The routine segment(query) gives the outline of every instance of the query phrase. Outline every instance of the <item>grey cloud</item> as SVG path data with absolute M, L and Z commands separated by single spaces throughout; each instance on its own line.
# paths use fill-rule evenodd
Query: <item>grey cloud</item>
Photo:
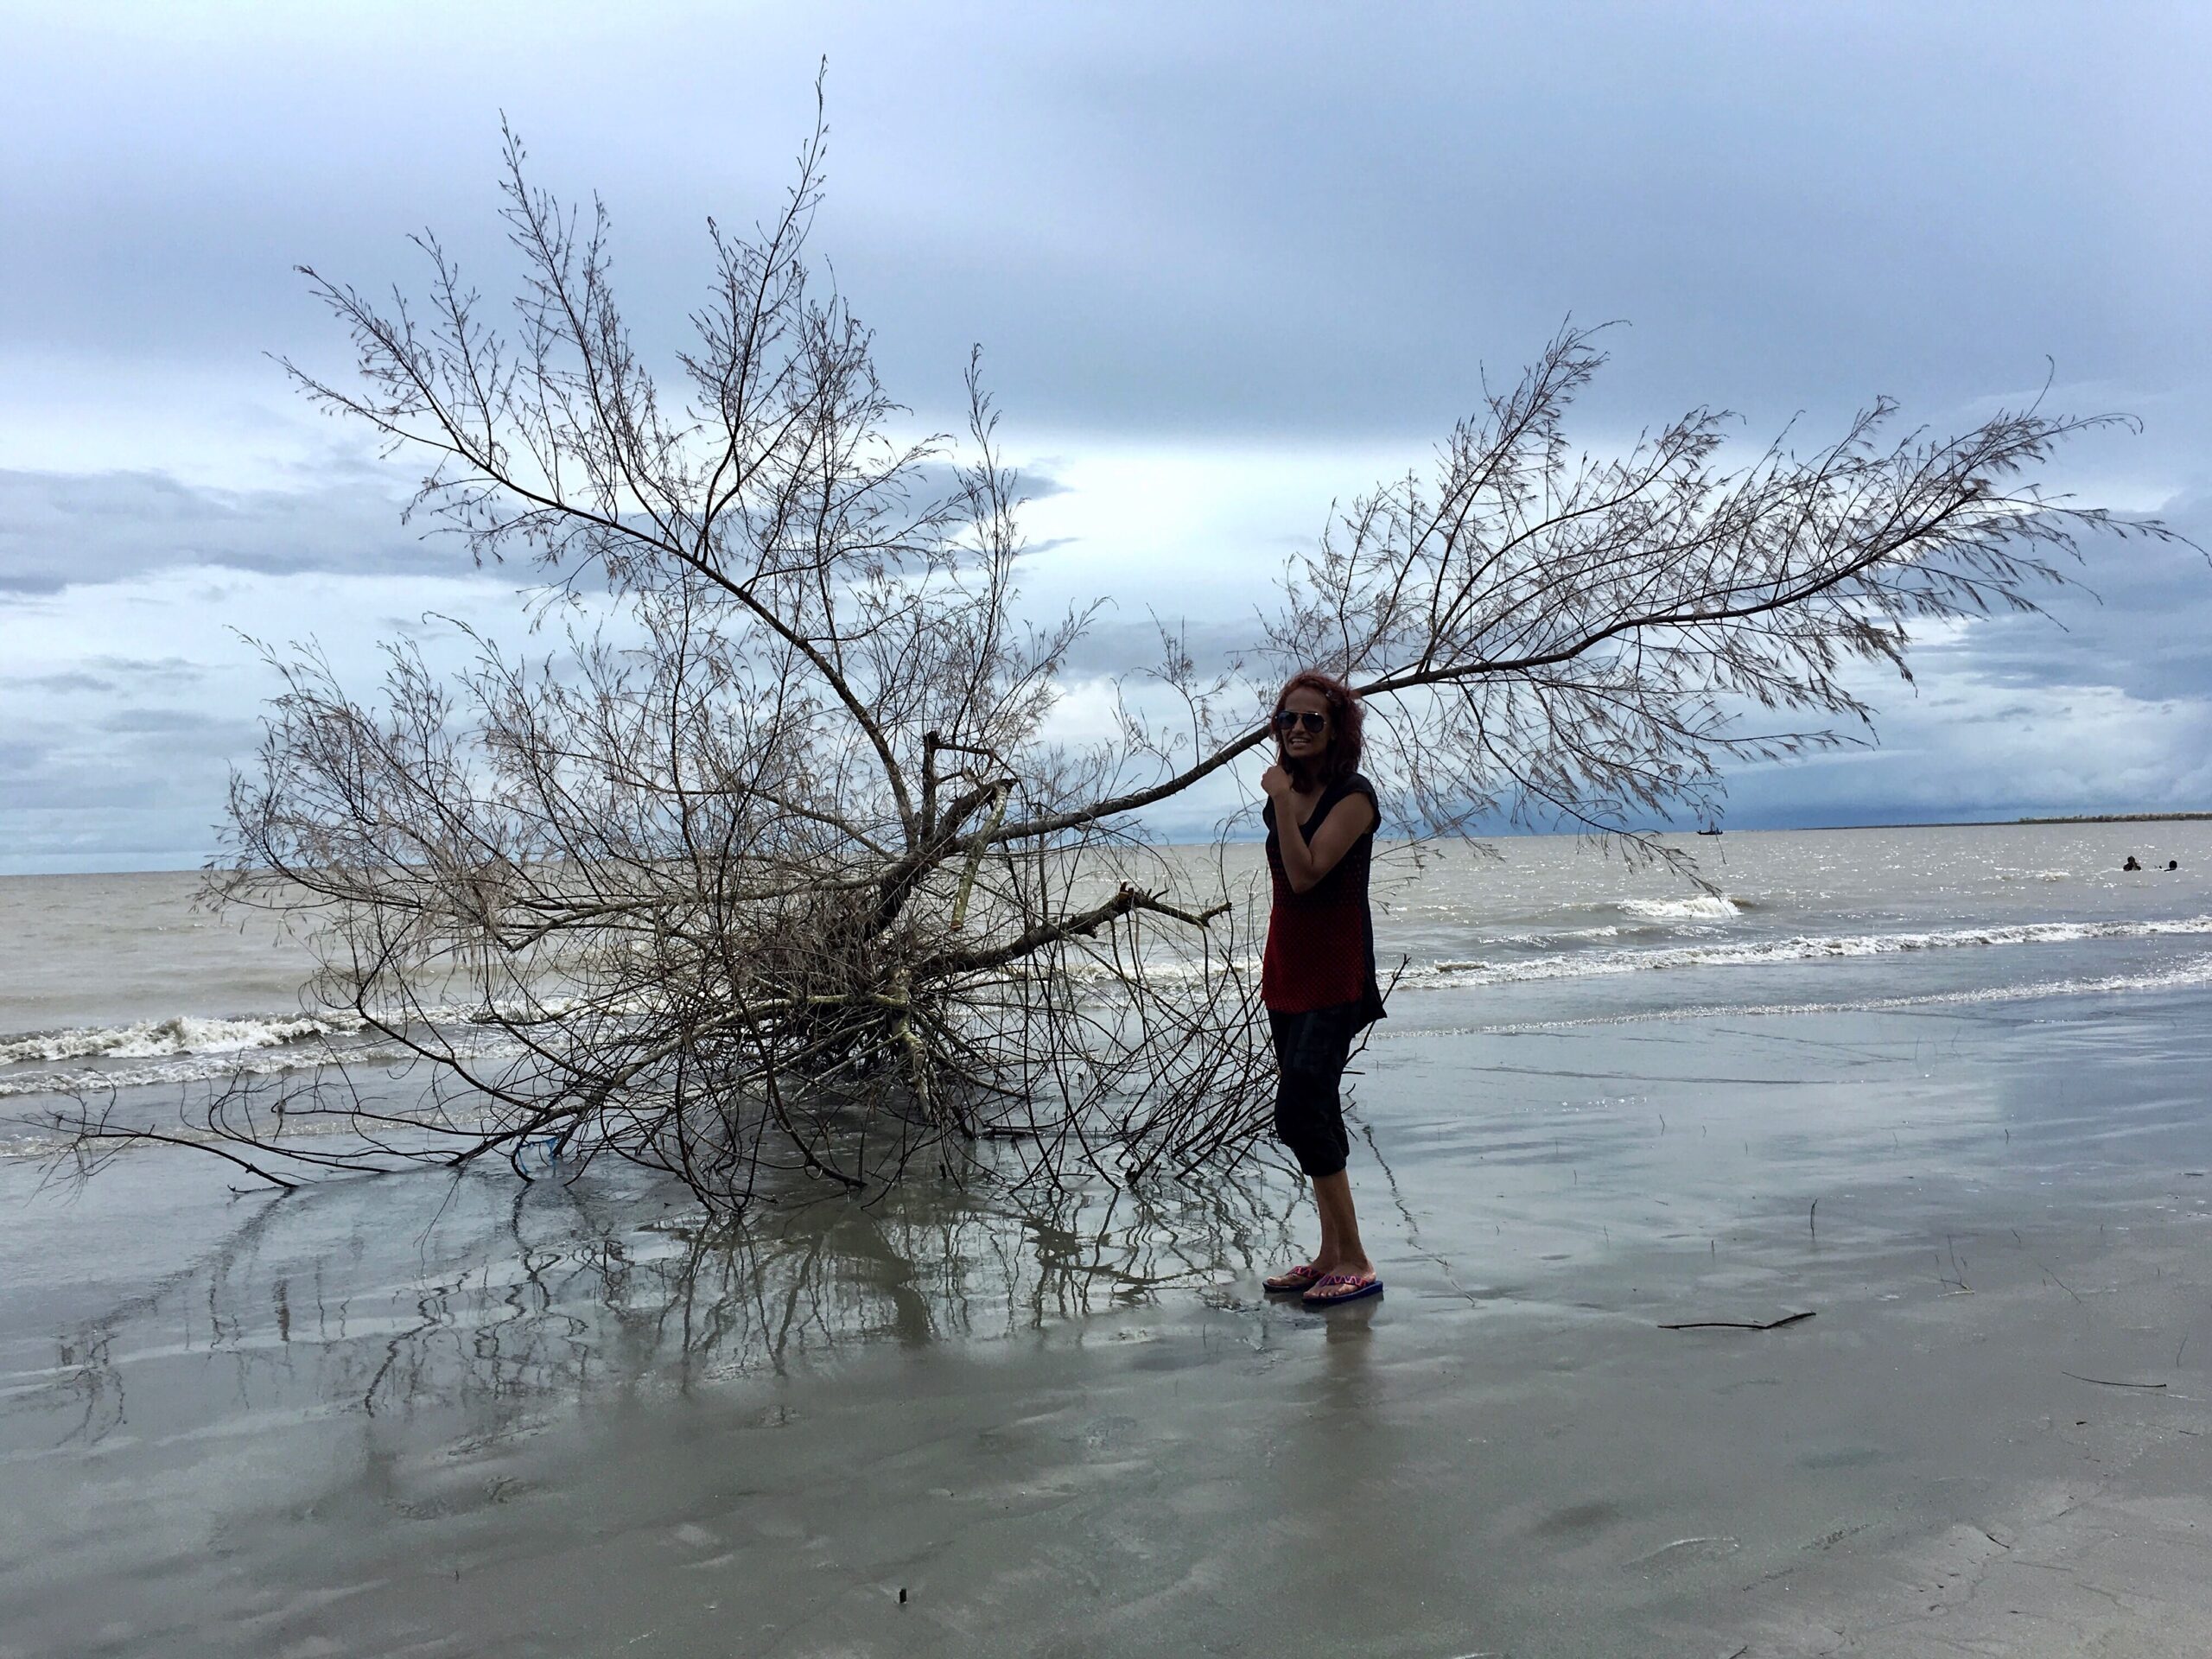
M 378 617 L 375 620 L 376 633 L 381 638 L 424 643 L 452 637 L 457 631 L 453 626 L 437 618 L 421 615 L 408 616 L 394 613 Z
M 207 670 L 201 665 L 177 657 L 152 659 L 103 655 L 87 658 L 87 665 L 108 673 L 163 686 L 179 686 L 204 679 Z
M 80 672 L 66 672 L 49 675 L 12 677 L 6 683 L 48 692 L 63 693 L 81 691 L 105 692 L 114 689 L 114 682 Z
M 46 744 L 16 738 L 0 740 L 0 779 L 15 785 L 35 775 L 47 754 Z
M 182 734 L 211 734 L 218 730 L 234 735 L 241 723 L 234 720 L 223 720 L 190 710 L 155 709 L 126 709 L 108 715 L 99 722 L 102 729 L 120 734 L 146 734 L 167 736 Z
M 913 500 L 919 501 L 951 497 L 960 486 L 958 468 L 952 461 L 941 460 L 922 463 L 912 470 L 911 487 Z M 1064 493 L 1066 486 L 1041 469 L 1016 467 L 1016 498 L 1038 501 Z
M 1128 620 L 1117 618 L 1094 623 L 1069 654 L 1068 669 L 1078 676 L 1133 674 L 1161 661 L 1162 640 L 1160 627 L 1148 620 Z M 1256 630 L 1237 624 L 1194 620 L 1185 623 L 1170 619 L 1170 626 L 1203 676 L 1224 671 L 1238 654 L 1250 650 Z
M 423 540 L 399 524 L 401 505 L 388 483 L 352 479 L 292 491 L 232 491 L 197 486 L 155 472 L 117 471 L 83 474 L 0 470 L 0 593 L 48 594 L 66 586 L 114 582 L 166 568 L 212 565 L 273 573 L 312 570 L 378 574 L 466 569 L 468 556 L 448 540 Z
M 365 575 L 467 573 L 475 567 L 457 537 L 404 527 L 397 467 L 377 472 L 334 467 L 330 474 L 296 490 L 233 491 L 194 486 L 159 473 L 124 471 L 77 474 L 0 469 L 0 594 L 47 594 L 67 586 L 116 582 L 166 568 L 212 566 L 276 574 L 322 570 Z M 918 470 L 917 497 L 953 487 L 953 469 L 934 462 Z M 1020 492 L 1033 499 L 1059 493 L 1064 486 L 1044 474 L 1024 474 Z M 122 672 L 147 666 L 115 664 Z
M 1541 8 L 1306 9 L 1291 28 L 1274 5 L 1183 7 L 1140 29 L 1109 8 L 912 14 L 835 3 L 650 29 L 535 58 L 512 104 L 547 183 L 611 201 L 622 292 L 649 352 L 675 342 L 708 271 L 702 216 L 741 225 L 774 206 L 826 52 L 834 174 L 817 243 L 881 342 L 893 391 L 947 425 L 969 343 L 981 340 L 1013 432 L 1027 421 L 1098 428 L 1441 433 L 1478 397 L 1478 365 L 1516 363 L 1565 315 L 1632 317 L 1618 406 L 1715 399 L 1783 416 L 1896 391 L 1918 409 L 2031 379 L 2048 351 L 2069 376 L 2145 386 L 2202 377 L 2209 337 L 2189 325 L 2208 245 L 2206 112 L 2192 77 L 2202 28 L 2175 10 L 2154 30 L 2113 30 L 2082 8 L 2023 2 L 2002 16 L 1893 1 L 1851 8 L 1614 8 L 1592 29 Z M 431 222 L 493 295 L 506 270 L 491 200 L 498 98 L 483 78 L 506 45 L 441 17 L 435 52 L 419 26 L 396 22 L 377 45 L 290 56 L 241 23 L 188 92 L 150 29 L 87 50 L 71 31 L 25 25 L 24 119 L 51 157 L 12 193 L 21 233 L 0 254 L 0 342 L 236 360 L 251 351 L 343 352 L 289 267 L 302 259 L 373 289 L 419 274 L 401 234 Z M 591 98 L 608 60 L 671 92 L 649 109 Z M 961 87 L 962 120 L 941 118 L 949 84 Z
M 2212 687 L 2212 565 L 2196 546 L 2112 539 L 2088 549 L 2087 562 L 2074 575 L 2081 584 L 2036 594 L 2050 614 L 2046 617 L 2005 615 L 1977 621 L 1962 639 L 1921 653 L 1920 663 L 1968 668 L 1997 683 L 2025 686 L 2111 685 L 2149 703 L 2204 696 Z M 2212 546 L 2212 499 L 2200 495 L 2177 504 L 2167 518 L 2171 527 L 2202 546 Z
M 11 745 L 0 756 L 0 778 L 12 803 L 21 803 L 21 810 L 143 810 L 213 798 L 199 768 L 148 765 L 137 745 L 127 741 L 107 747 L 96 756 L 43 743 Z
M 2078 764 L 2044 768 L 2029 779 L 2008 779 L 1974 766 L 1971 752 L 1956 748 L 1929 755 L 1884 754 L 1875 766 L 1847 767 L 1816 761 L 1779 773 L 1730 780 L 1726 812 L 1728 827 L 1747 829 L 1982 820 L 2125 810 L 2201 810 L 2209 779 L 2200 757 L 2193 766 L 2183 756 L 2147 781 L 2125 785 L 2084 757 Z
M 186 807 L 204 819 L 218 804 L 232 761 L 251 752 L 259 739 L 258 727 L 250 719 L 188 709 L 136 708 L 119 710 L 85 725 L 50 726 L 0 745 L 0 779 L 13 804 L 41 808 Z

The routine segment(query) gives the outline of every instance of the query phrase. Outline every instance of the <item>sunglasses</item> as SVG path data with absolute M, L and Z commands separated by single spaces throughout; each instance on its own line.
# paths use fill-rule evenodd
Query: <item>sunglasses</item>
M 1325 729 L 1328 716 L 1325 713 L 1314 711 L 1295 711 L 1280 709 L 1273 714 L 1272 722 L 1276 731 L 1286 734 L 1301 725 L 1306 733 L 1318 734 Z

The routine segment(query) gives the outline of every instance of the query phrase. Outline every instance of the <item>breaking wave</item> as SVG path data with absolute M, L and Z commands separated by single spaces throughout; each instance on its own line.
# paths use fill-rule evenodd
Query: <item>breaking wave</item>
M 2044 922 L 1918 931 L 1796 936 L 1758 941 L 1683 944 L 1654 949 L 1592 951 L 1512 961 L 1446 960 L 1413 966 L 1406 975 L 1407 984 L 1450 987 L 1594 977 L 1686 968 L 1757 966 L 1967 948 L 2072 943 L 2088 940 L 2145 938 L 2212 933 L 2212 915 L 2165 921 Z
M 1719 921 L 1738 918 L 1742 912 L 1741 902 L 1722 895 L 1702 893 L 1682 898 L 1659 899 L 1628 899 L 1620 902 L 1619 908 L 1627 914 L 1650 920 Z
M 319 1014 L 243 1015 L 226 1018 L 184 1016 L 114 1027 L 79 1028 L 0 1037 L 0 1098 L 48 1094 L 76 1094 L 194 1083 L 233 1077 L 260 1077 L 331 1065 L 404 1065 L 419 1058 L 408 1046 L 379 1039 L 357 1014 L 327 1010 Z M 473 1058 L 486 1058 L 511 1045 L 481 1010 L 454 1007 L 425 1010 L 446 1046 Z M 538 1004 L 541 1014 L 562 1005 Z
M 1385 1041 L 1414 1041 L 1434 1037 L 1516 1034 L 1657 1021 L 1890 1011 L 2031 1001 L 2062 996 L 2167 991 L 2212 986 L 2212 955 L 2164 969 L 2141 973 L 2075 977 L 1883 997 L 1766 1003 L 1711 1003 L 1623 1010 L 1600 1014 L 1449 1027 L 1421 1027 L 1398 1031 L 1380 1027 L 1376 1037 Z
M 403 1068 L 420 1061 L 415 1052 L 396 1044 L 372 1042 L 321 1043 L 305 1039 L 267 1047 L 157 1054 L 120 1065 L 98 1064 L 0 1072 L 0 1098 L 43 1095 L 81 1095 L 308 1071 L 328 1065 Z M 441 1033 L 445 1045 L 454 1052 L 480 1060 L 522 1053 L 520 1046 L 488 1028 L 480 1033 L 448 1027 Z M 87 1057 L 96 1062 L 117 1058 L 115 1051 Z
M 0 1065 L 58 1062 L 93 1058 L 127 1059 L 199 1054 L 230 1054 L 358 1032 L 363 1024 L 357 1017 L 329 1014 L 213 1018 L 183 1016 L 111 1027 L 78 1028 L 0 1039 Z

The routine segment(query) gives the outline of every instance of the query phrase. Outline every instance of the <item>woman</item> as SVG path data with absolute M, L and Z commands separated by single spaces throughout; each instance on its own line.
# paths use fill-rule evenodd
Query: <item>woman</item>
M 1362 1245 L 1345 1166 L 1350 1146 L 1338 1098 L 1341 1076 L 1357 1033 L 1383 1014 L 1376 979 L 1368 888 L 1373 837 L 1380 819 L 1373 786 L 1357 770 L 1362 750 L 1360 708 L 1346 684 L 1316 671 L 1294 674 L 1281 692 L 1272 720 L 1278 759 L 1262 778 L 1274 901 L 1261 981 L 1280 1069 L 1274 1128 L 1313 1184 L 1320 1228 L 1320 1248 L 1310 1261 L 1264 1281 L 1269 1293 L 1299 1293 L 1307 1306 L 1325 1306 L 1378 1294 L 1383 1287 Z

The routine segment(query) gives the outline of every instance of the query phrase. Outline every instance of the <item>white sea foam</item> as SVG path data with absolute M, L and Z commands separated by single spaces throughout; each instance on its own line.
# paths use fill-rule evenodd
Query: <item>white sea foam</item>
M 1496 935 L 1497 943 L 1524 946 L 1541 946 L 1582 940 L 1618 938 L 1622 931 L 1618 925 L 1605 925 L 1552 931 L 1526 931 Z
M 111 1027 L 86 1027 L 0 1036 L 0 1066 L 89 1059 L 121 1060 L 231 1055 L 251 1051 L 314 1044 L 320 1039 L 353 1037 L 365 1031 L 368 1022 L 359 1014 L 347 1010 L 328 1009 L 316 1013 L 244 1014 L 221 1018 L 182 1015 Z M 563 1015 L 580 1006 L 573 996 L 545 996 L 529 1002 L 505 999 L 494 1008 L 478 1004 L 434 1006 L 415 1010 L 392 1009 L 382 1016 L 395 1028 L 419 1021 L 441 1028 L 461 1025 L 489 1026 Z M 642 1011 L 645 1004 L 633 997 L 624 1002 L 604 1001 L 595 1005 L 598 1013 L 617 1015 Z M 301 1064 L 320 1063 L 318 1056 L 302 1058 Z
M 225 1019 L 193 1017 L 0 1037 L 0 1097 L 188 1084 L 238 1074 L 264 1075 L 325 1065 L 336 1058 L 372 1065 L 405 1062 L 409 1051 L 377 1039 L 356 1014 L 327 1010 L 315 1014 L 245 1015 Z M 1689 969 L 1750 967 L 1880 957 L 1904 953 L 2212 934 L 2212 915 L 2164 920 L 2044 921 L 1908 931 L 1797 935 L 1759 940 L 1715 939 L 1642 949 L 1590 949 L 1582 942 L 1612 937 L 1610 928 L 1519 935 L 1498 941 L 1515 953 L 1497 959 L 1446 958 L 1411 963 L 1398 979 L 1400 990 L 1446 989 L 1505 983 L 1575 980 Z M 506 1040 L 484 1009 L 455 1007 L 422 1011 L 448 1041 L 473 1054 L 490 1056 Z M 1146 976 L 1158 982 L 1217 971 L 1197 959 L 1177 957 L 1147 962 Z M 1078 981 L 1110 983 L 1115 970 L 1103 962 L 1077 962 L 1071 969 Z M 1944 1001 L 2047 994 L 2000 987 L 1990 992 L 1942 993 Z M 549 997 L 529 1009 L 502 1009 L 508 1014 L 556 1015 L 571 1004 Z M 599 1002 L 597 1013 L 619 1019 L 637 1007 Z M 2109 988 L 2139 988 L 2167 982 L 2122 978 Z M 1381 942 L 1385 976 L 1395 968 L 1397 952 Z M 1248 976 L 1258 973 L 1257 959 L 1244 957 L 1237 964 Z M 1879 1007 L 1891 1004 L 1853 1002 L 1834 1007 Z
M 336 1014 L 213 1018 L 183 1015 L 118 1027 L 79 1028 L 0 1039 L 0 1064 L 49 1063 L 99 1057 L 127 1059 L 192 1054 L 225 1054 L 270 1047 L 359 1031 L 362 1024 L 359 1018 Z
M 1583 952 L 1513 961 L 1447 960 L 1414 966 L 1405 977 L 1407 984 L 1447 987 L 1592 977 L 1688 968 L 1756 966 L 1954 949 L 2071 943 L 2089 940 L 2157 938 L 2212 933 L 2212 915 L 2172 920 L 2031 923 L 1919 931 L 1795 936 L 1761 941 L 1683 944 L 1654 949 Z
M 1662 899 L 1629 899 L 1622 901 L 1618 908 L 1630 915 L 1651 920 L 1683 920 L 1715 921 L 1731 919 L 1742 914 L 1739 902 L 1723 895 L 1701 893 L 1685 897 Z
M 0 1073 L 0 1098 L 48 1095 L 66 1096 L 104 1095 L 111 1090 L 167 1087 L 307 1071 L 340 1062 L 355 1067 L 404 1067 L 421 1059 L 414 1051 L 399 1045 L 372 1041 L 327 1045 L 302 1042 L 269 1047 L 140 1057 L 124 1064 L 16 1069 Z M 477 1061 L 495 1061 L 521 1054 L 522 1048 L 492 1028 L 475 1032 L 448 1027 L 442 1029 L 442 1043 L 453 1052 Z M 104 1062 L 117 1057 L 111 1052 L 89 1057 Z
M 2202 957 L 2166 969 L 2143 973 L 2075 977 L 1904 995 L 1833 1001 L 1741 1004 L 1707 1004 L 1626 1010 L 1585 1016 L 1444 1027 L 1378 1028 L 1380 1040 L 1417 1040 L 1433 1037 L 1517 1034 L 1658 1021 L 1893 1011 L 2031 1001 L 2063 996 L 2169 991 L 2212 986 L 2212 957 Z
M 1135 963 L 1121 963 L 1071 955 L 1064 964 L 1067 976 L 1077 984 L 1111 987 L 1140 972 L 1147 983 L 1158 985 L 1179 982 L 1197 982 L 1222 971 L 1222 957 L 1210 960 L 1180 957 L 1149 957 Z M 1262 957 L 1249 952 L 1235 959 L 1236 967 L 1249 976 L 1261 972 Z

